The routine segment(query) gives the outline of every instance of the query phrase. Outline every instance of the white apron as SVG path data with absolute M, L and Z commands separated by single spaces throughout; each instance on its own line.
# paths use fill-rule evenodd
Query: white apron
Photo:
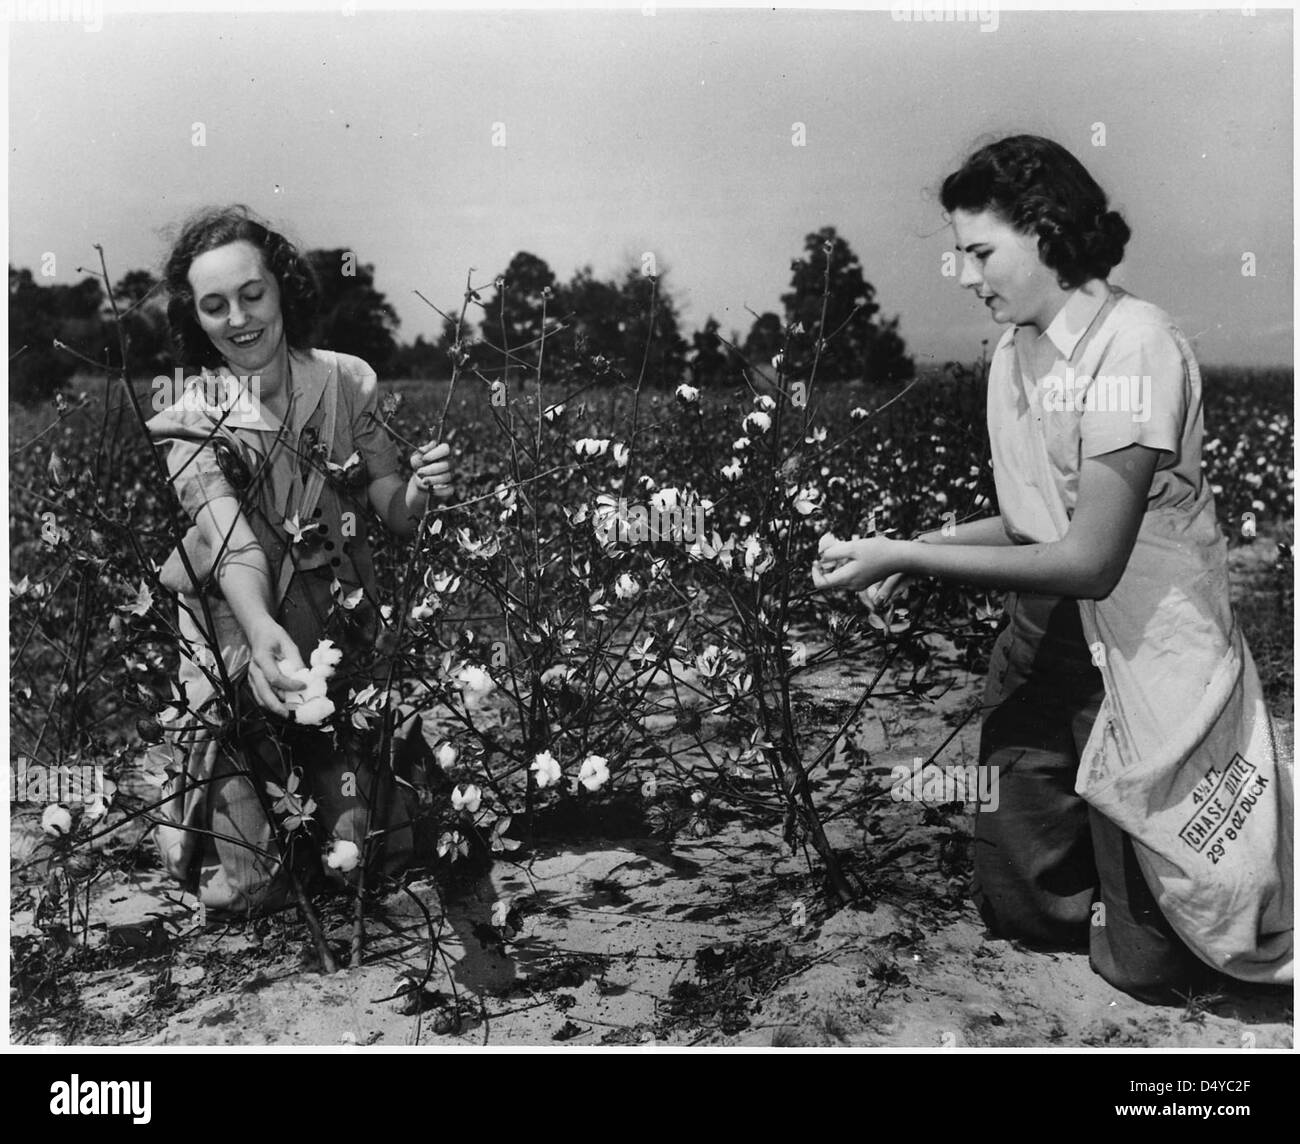
M 1206 963 L 1235 979 L 1283 984 L 1292 980 L 1293 878 L 1293 776 L 1291 759 L 1280 759 L 1255 666 L 1230 606 L 1226 541 L 1218 529 L 1209 485 L 1202 479 L 1193 501 L 1175 508 L 1149 507 L 1120 583 L 1105 600 L 1078 600 L 1083 629 L 1105 683 L 1105 699 L 1082 756 L 1075 791 L 1131 835 L 1141 868 L 1167 919 L 1186 944 Z M 1055 465 L 1041 433 L 1025 433 L 1022 429 L 994 440 L 994 451 L 1030 448 L 1016 460 L 1042 505 L 1032 525 L 1033 540 L 1062 539 L 1070 528 L 1059 456 Z M 1189 346 L 1188 415 L 1199 419 L 1200 385 Z M 1099 312 L 1093 344 L 1104 347 L 1116 306 L 1112 303 Z M 990 392 L 990 426 L 995 422 L 993 402 L 1013 399 Z M 1101 372 L 1084 347 L 1080 365 Z

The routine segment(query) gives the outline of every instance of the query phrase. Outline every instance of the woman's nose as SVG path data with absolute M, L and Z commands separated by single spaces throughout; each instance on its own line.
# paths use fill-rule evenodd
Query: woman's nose
M 229 326 L 236 328 L 242 327 L 247 321 L 247 316 L 242 310 L 238 304 L 234 303 L 230 308 L 227 321 Z
M 959 283 L 961 287 L 978 289 L 983 280 L 981 275 L 975 267 L 971 259 L 964 258 Z

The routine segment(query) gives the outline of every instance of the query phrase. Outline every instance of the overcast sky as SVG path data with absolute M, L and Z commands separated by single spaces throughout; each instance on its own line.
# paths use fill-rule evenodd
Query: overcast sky
M 9 262 L 37 270 L 46 251 L 56 255 L 57 281 L 75 281 L 102 241 L 113 273 L 161 264 L 165 228 L 202 204 L 244 201 L 310 247 L 349 247 L 370 264 L 401 319 L 401 338 L 436 335 L 440 322 L 411 292 L 418 288 L 443 307 L 456 306 L 468 267 L 488 281 L 521 249 L 543 257 L 563 280 L 584 263 L 609 276 L 653 251 L 690 330 L 714 313 L 726 329 L 748 330 L 751 310 L 775 309 L 807 232 L 832 224 L 847 238 L 918 360 L 978 357 L 980 339 L 998 334 L 982 306 L 940 271 L 952 239 L 934 195 L 939 181 L 981 140 L 1023 130 L 1052 136 L 1082 158 L 1135 232 L 1117 281 L 1173 314 L 1207 363 L 1292 363 L 1292 13 L 998 12 L 995 21 L 918 22 L 869 11 L 456 12 L 379 13 L 339 3 L 310 14 L 104 15 L 102 29 L 21 18 L 22 0 L 9 0 Z

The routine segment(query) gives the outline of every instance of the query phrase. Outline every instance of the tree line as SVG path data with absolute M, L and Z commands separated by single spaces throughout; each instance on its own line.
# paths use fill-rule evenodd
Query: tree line
M 782 313 L 757 314 L 747 334 L 725 333 L 713 315 L 687 339 L 664 273 L 651 266 L 632 266 L 619 278 L 601 280 L 588 265 L 562 283 L 543 259 L 521 251 L 491 284 L 444 308 L 441 335 L 400 343 L 396 311 L 374 284 L 374 268 L 345 249 L 307 251 L 320 286 L 321 304 L 313 345 L 361 356 L 384 378 L 440 380 L 450 375 L 453 359 L 472 364 L 487 376 L 525 372 L 537 356 L 544 323 L 547 369 L 577 369 L 613 380 L 632 371 L 652 386 L 674 386 L 683 381 L 703 386 L 741 380 L 746 364 L 768 368 L 778 353 L 786 354 L 785 373 L 807 372 L 820 341 L 819 380 L 876 383 L 910 378 L 915 371 L 895 318 L 885 319 L 856 254 L 832 226 L 806 235 L 802 256 L 791 263 L 790 290 L 781 297 Z M 86 365 L 77 356 L 113 367 L 121 366 L 109 300 L 99 277 L 88 277 L 73 285 L 41 285 L 28 269 L 9 268 L 9 398 L 27 403 L 48 399 Z M 169 340 L 162 283 L 148 270 L 132 270 L 112 287 L 127 337 L 127 367 L 137 380 L 181 368 Z

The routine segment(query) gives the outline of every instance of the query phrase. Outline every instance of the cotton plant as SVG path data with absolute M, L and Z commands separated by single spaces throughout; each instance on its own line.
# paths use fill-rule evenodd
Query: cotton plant
M 696 791 L 712 795 L 743 783 L 749 788 L 768 776 L 776 780 L 771 793 L 786 809 L 787 841 L 795 848 L 806 839 L 825 861 L 838 897 L 850 901 L 854 892 L 839 866 L 807 791 L 807 771 L 818 762 L 789 720 L 791 679 L 809 663 L 808 650 L 789 634 L 795 616 L 804 622 L 821 601 L 812 595 L 802 554 L 811 550 L 849 490 L 848 483 L 830 484 L 836 473 L 821 457 L 831 452 L 849 425 L 829 428 L 815 421 L 808 402 L 823 344 L 819 341 L 812 357 L 782 349 L 771 361 L 776 377 L 762 376 L 772 391 L 751 394 L 751 403 L 738 411 L 740 436 L 700 441 L 717 492 L 715 510 L 705 531 L 682 549 L 693 576 L 714 599 L 725 599 L 732 618 L 719 624 L 711 614 L 709 626 L 692 639 L 684 661 L 691 666 L 692 689 L 706 698 L 709 715 L 744 726 L 751 744 L 732 751 L 711 744 L 709 736 L 717 734 L 695 719 L 683 719 L 684 726 L 700 728 L 698 749 L 705 757 L 678 774 L 683 784 L 697 782 Z M 704 803 L 692 800 L 698 812 L 691 829 L 716 821 L 703 813 Z M 794 359 L 805 372 L 793 377 L 786 372 Z M 795 324 L 787 329 L 787 339 L 803 336 Z M 894 623 L 884 635 L 896 639 L 902 634 Z M 640 642 L 632 641 L 627 658 L 637 657 Z M 690 432 L 691 418 L 681 417 L 682 432 Z M 881 458 L 893 477 L 900 469 Z M 872 630 L 863 617 L 858 630 Z M 719 440 L 728 451 L 717 457 Z
M 434 750 L 443 857 L 457 860 L 468 838 L 503 844 L 508 817 L 532 813 L 550 801 L 602 797 L 625 778 L 657 799 L 686 796 L 671 779 L 671 757 L 694 727 L 707 743 L 721 718 L 773 745 L 741 762 L 705 745 L 706 761 L 721 782 L 750 784 L 781 771 L 775 795 L 802 823 L 805 838 L 816 828 L 809 811 L 792 793 L 800 790 L 793 743 L 754 691 L 789 684 L 782 674 L 803 657 L 791 655 L 787 601 L 802 591 L 792 579 L 790 553 L 810 548 L 833 506 L 827 466 L 783 467 L 833 443 L 795 402 L 785 377 L 720 422 L 700 386 L 676 379 L 661 395 L 640 387 L 644 371 L 622 372 L 622 404 L 590 392 L 601 366 L 548 368 L 555 345 L 549 333 L 544 339 L 494 338 L 507 346 L 491 375 L 508 378 L 512 397 L 490 414 L 508 447 L 490 461 L 465 508 L 446 515 L 444 538 L 425 547 L 400 607 L 409 662 L 423 663 L 451 723 Z M 695 507 L 705 508 L 704 527 L 677 542 L 637 534 L 638 522 L 652 513 L 688 522 Z M 433 568 L 464 577 L 464 603 L 432 582 Z M 671 736 L 647 734 L 649 714 L 674 715 L 678 730 Z M 492 611 L 501 615 L 481 637 L 459 615 Z M 717 625 L 716 605 L 724 600 L 729 616 Z M 514 381 L 534 363 L 525 387 Z

